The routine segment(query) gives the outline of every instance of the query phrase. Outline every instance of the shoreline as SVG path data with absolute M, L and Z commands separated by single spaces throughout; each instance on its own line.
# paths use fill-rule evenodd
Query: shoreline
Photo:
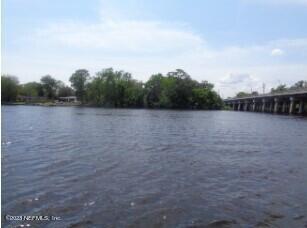
M 41 103 L 36 103 L 16 102 L 11 102 L 9 103 L 1 103 L 1 106 L 5 105 L 12 106 L 34 106 L 53 107 L 91 107 L 96 108 L 115 109 L 138 109 L 157 110 L 171 110 L 198 111 L 210 111 L 229 110 L 227 109 L 222 108 L 220 109 L 210 109 L 182 108 L 160 108 L 136 107 L 122 107 L 102 106 L 89 104 L 73 103 L 55 103 L 51 102 Z
M 13 105 L 20 106 L 18 105 L 31 106 L 46 106 L 51 107 L 58 106 L 56 107 L 67 106 L 82 106 L 81 104 L 67 103 L 55 103 L 51 102 L 39 103 L 34 103 L 18 102 L 10 102 L 8 103 L 1 103 L 1 107 L 3 105 Z
M 76 103 L 78 104 L 70 103 L 54 103 L 50 102 L 42 103 L 35 103 L 15 102 L 11 102 L 9 103 L 1 103 L 1 106 L 31 106 L 52 107 L 80 107 L 80 108 L 84 107 L 93 108 L 114 109 L 119 109 L 150 110 L 158 110 L 179 111 L 222 111 L 241 112 L 245 112 L 243 111 L 235 111 L 231 109 L 226 108 L 216 109 L 197 109 L 189 108 L 191 109 L 167 108 L 158 108 L 138 107 L 120 107 L 100 106 L 88 104 L 82 104 Z M 307 114 L 303 113 L 304 114 L 290 114 L 292 115 L 282 113 L 278 113 L 274 114 L 275 113 L 261 112 L 253 112 L 247 111 L 244 113 L 252 113 L 269 114 L 274 115 L 289 116 L 306 117 L 307 115 Z

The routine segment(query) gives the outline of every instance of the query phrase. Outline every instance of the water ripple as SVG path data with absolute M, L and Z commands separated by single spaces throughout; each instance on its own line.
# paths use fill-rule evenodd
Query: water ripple
M 285 227 L 303 227 L 307 221 L 307 200 L 305 183 L 307 183 L 307 122 L 305 118 L 288 117 L 234 112 L 170 111 L 84 108 L 68 107 L 54 108 L 15 106 L 4 106 L 2 110 L 3 119 L 2 154 L 2 207 L 4 214 L 19 215 L 49 215 L 60 216 L 62 220 L 55 222 L 2 222 L 3 227 L 14 227 L 19 225 L 35 227 L 223 227 L 258 227 L 262 226 Z

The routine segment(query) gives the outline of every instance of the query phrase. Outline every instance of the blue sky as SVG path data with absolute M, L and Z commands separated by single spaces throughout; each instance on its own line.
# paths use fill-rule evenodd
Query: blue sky
M 194 0 L 159 0 L 151 1 L 129 0 L 93 0 L 89 1 L 83 0 L 2 0 L 2 72 L 18 76 L 21 82 L 38 81 L 42 75 L 49 74 L 67 83 L 71 74 L 78 68 L 87 68 L 93 74 L 103 68 L 112 67 L 118 70 L 125 70 L 131 72 L 135 78 L 145 81 L 154 73 L 166 73 L 178 68 L 185 69 L 194 79 L 212 81 L 223 97 L 231 96 L 238 91 L 261 90 L 263 82 L 267 89 L 280 83 L 292 84 L 301 79 L 307 80 L 307 0 L 226 0 L 216 1 Z

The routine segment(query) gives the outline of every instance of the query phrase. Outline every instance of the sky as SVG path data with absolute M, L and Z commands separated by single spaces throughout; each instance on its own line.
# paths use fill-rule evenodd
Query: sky
M 133 77 L 144 82 L 154 73 L 165 73 L 177 69 L 183 69 L 193 78 L 199 81 L 205 80 L 214 83 L 216 91 L 223 97 L 233 96 L 240 91 L 248 92 L 257 90 L 263 93 L 263 84 L 266 92 L 280 84 L 291 85 L 300 80 L 307 80 L 307 0 L 221 0 L 217 1 L 201 0 L 90 0 L 2 0 L 2 74 L 16 75 L 21 83 L 40 80 L 43 75 L 49 74 L 57 79 L 69 84 L 69 78 L 74 71 L 81 68 L 88 69 L 92 75 L 104 68 L 112 67 L 116 70 L 122 70 L 132 73 Z

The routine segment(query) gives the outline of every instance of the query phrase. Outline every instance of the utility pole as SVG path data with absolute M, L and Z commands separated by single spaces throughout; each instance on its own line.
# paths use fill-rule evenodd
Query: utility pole
M 262 84 L 263 94 L 265 94 L 265 90 L 266 86 L 265 83 Z

